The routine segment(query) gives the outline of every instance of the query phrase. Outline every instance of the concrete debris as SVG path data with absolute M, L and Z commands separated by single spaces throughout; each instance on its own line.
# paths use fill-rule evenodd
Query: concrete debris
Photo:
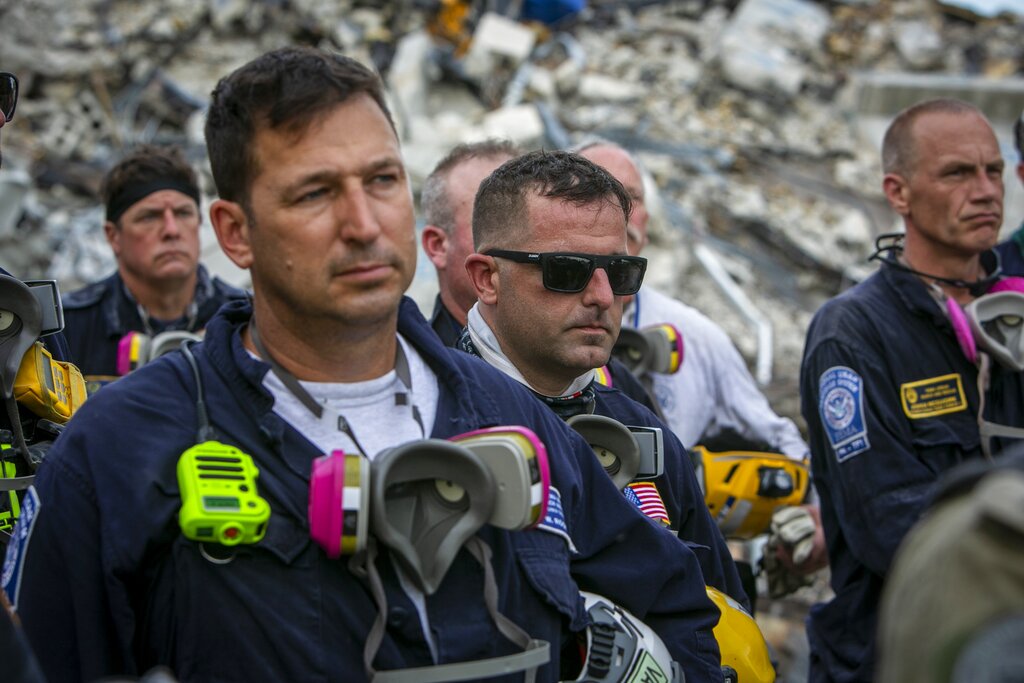
M 534 46 L 536 35 L 527 27 L 513 20 L 489 11 L 481 17 L 465 60 L 464 67 L 468 75 L 475 78 L 484 78 L 493 71 L 497 60 L 504 58 L 517 65 L 528 57 Z
M 901 23 L 895 27 L 896 34 L 894 40 L 899 53 L 906 61 L 909 67 L 915 70 L 929 69 L 940 65 L 944 52 L 944 47 L 942 38 L 938 31 L 927 22 L 918 20 Z

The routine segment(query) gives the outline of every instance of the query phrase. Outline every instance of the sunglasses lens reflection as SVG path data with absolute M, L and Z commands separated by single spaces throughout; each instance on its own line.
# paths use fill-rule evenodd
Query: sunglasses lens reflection
M 612 291 L 619 295 L 635 294 L 641 285 L 644 271 L 642 264 L 634 261 L 619 260 L 610 262 L 607 270 Z
M 570 293 L 581 292 L 589 282 L 596 265 L 594 260 L 584 256 L 562 255 L 551 255 L 544 260 L 543 281 L 546 288 L 553 291 Z M 612 292 L 617 295 L 631 295 L 636 293 L 641 285 L 645 268 L 642 261 L 622 258 L 610 260 L 605 267 L 608 274 L 609 282 Z
M 582 257 L 563 255 L 559 255 L 548 258 L 543 272 L 544 286 L 552 291 L 571 292 L 578 292 L 585 288 L 589 281 L 593 266 L 590 260 Z

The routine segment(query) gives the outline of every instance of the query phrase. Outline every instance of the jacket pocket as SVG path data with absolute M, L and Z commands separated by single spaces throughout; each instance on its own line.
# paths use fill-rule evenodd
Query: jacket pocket
M 223 680 L 326 680 L 326 666 L 321 642 L 322 586 L 316 551 L 298 521 L 272 512 L 266 536 L 257 544 L 228 547 L 194 542 L 179 535 L 172 547 L 174 570 L 174 595 L 175 671 L 182 680 L 216 681 Z

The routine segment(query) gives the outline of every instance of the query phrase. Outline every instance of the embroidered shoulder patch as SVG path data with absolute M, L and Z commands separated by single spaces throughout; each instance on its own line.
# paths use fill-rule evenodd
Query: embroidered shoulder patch
M 670 526 L 670 520 L 663 500 L 655 484 L 649 481 L 629 483 L 623 492 L 628 500 L 648 517 L 666 527 Z
M 819 412 L 831 445 L 835 452 L 837 460 L 841 462 L 870 448 L 863 406 L 863 380 L 854 370 L 843 366 L 836 366 L 826 370 L 819 379 Z
M 570 536 L 568 530 L 561 501 L 560 493 L 556 487 L 551 486 L 549 490 L 549 495 L 547 512 L 542 522 L 538 524 L 537 529 L 552 533 L 563 538 L 566 542 L 571 553 L 578 552 L 574 545 Z
M 967 410 L 968 406 L 960 374 L 956 373 L 903 384 L 900 388 L 900 392 L 903 410 L 906 416 L 911 419 L 918 419 Z
M 2 572 L 0 576 L 0 583 L 11 605 L 16 608 L 25 558 L 32 531 L 36 522 L 41 505 L 39 497 L 34 487 L 30 487 L 27 491 L 21 504 L 21 513 L 12 538 L 8 546 Z

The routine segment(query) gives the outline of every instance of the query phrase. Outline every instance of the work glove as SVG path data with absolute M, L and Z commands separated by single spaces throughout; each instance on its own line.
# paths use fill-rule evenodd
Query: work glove
M 816 557 L 810 566 L 802 566 L 815 555 L 822 555 L 823 548 L 816 553 L 816 544 L 823 544 L 823 538 L 819 532 L 816 516 L 806 507 L 783 507 L 775 511 L 771 521 L 769 538 L 761 562 L 761 567 L 767 579 L 769 597 L 780 598 L 812 583 L 812 575 L 823 562 Z
M 814 548 L 816 525 L 815 520 L 807 509 L 803 507 L 783 507 L 776 510 L 773 514 L 770 527 L 769 545 L 783 546 L 790 550 L 792 563 L 797 566 L 802 565 L 810 556 Z

